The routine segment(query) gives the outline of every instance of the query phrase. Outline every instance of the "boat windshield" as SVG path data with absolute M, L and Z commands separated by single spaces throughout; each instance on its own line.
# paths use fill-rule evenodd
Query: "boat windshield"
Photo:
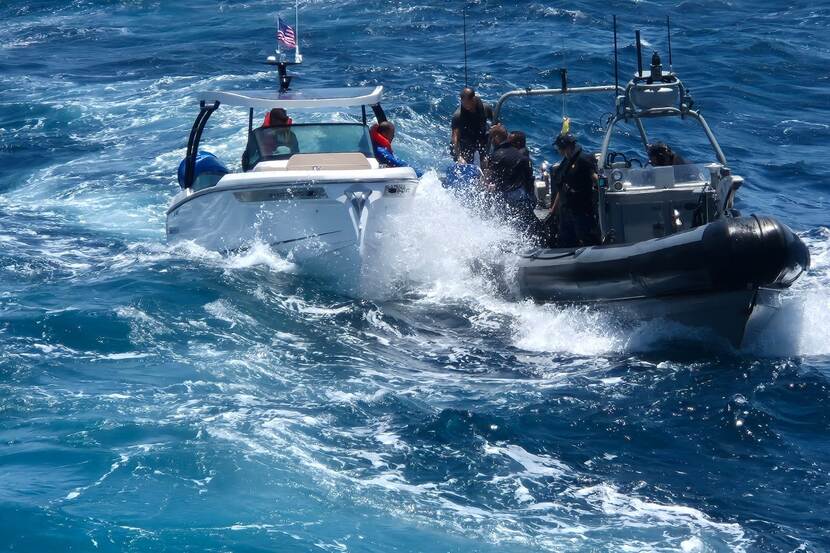
M 646 187 L 667 188 L 677 185 L 706 183 L 710 181 L 710 172 L 704 164 L 683 164 L 681 165 L 661 167 L 647 166 L 643 168 L 632 168 L 621 171 L 622 179 L 627 185 L 637 187 Z
M 357 123 L 316 123 L 312 124 L 295 124 L 288 126 L 261 127 L 253 130 L 249 135 L 248 143 L 243 161 L 243 169 L 248 170 L 261 161 L 278 160 L 288 160 L 293 154 L 361 153 L 368 157 L 373 156 L 368 130 L 365 125 Z

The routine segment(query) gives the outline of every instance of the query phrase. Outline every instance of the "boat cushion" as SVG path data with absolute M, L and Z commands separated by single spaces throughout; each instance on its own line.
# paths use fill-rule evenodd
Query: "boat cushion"
M 355 152 L 355 153 L 300 154 L 296 154 L 291 157 L 286 166 L 286 170 L 304 171 L 313 170 L 364 170 L 372 168 L 370 162 L 364 154 Z

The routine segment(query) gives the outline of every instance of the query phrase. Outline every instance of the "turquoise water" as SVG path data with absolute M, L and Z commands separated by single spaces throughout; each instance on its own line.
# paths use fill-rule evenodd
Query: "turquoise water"
M 0 549 L 19 551 L 685 551 L 824 551 L 830 548 L 830 400 L 828 163 L 830 134 L 829 7 L 812 2 L 576 2 L 564 7 L 541 2 L 470 2 L 470 79 L 488 101 L 511 88 L 558 84 L 558 66 L 568 65 L 573 85 L 611 80 L 611 10 L 620 17 L 623 73 L 633 72 L 632 29 L 640 27 L 650 47 L 664 51 L 663 18 L 673 16 L 675 66 L 694 93 L 736 172 L 746 178 L 738 208 L 777 216 L 798 231 L 812 250 L 814 267 L 786 298 L 781 320 L 742 352 L 688 341 L 685 330 L 656 325 L 622 329 L 599 313 L 507 301 L 470 267 L 475 259 L 496 257 L 511 231 L 466 213 L 442 191 L 433 172 L 423 180 L 416 211 L 404 218 L 404 256 L 378 274 L 378 295 L 358 301 L 341 296 L 261 246 L 232 258 L 164 243 L 164 211 L 177 189 L 175 173 L 196 109 L 193 94 L 204 89 L 262 87 L 275 79 L 261 61 L 271 50 L 275 2 L 4 2 L 0 7 L 0 419 Z M 386 111 L 398 125 L 397 151 L 423 168 L 446 167 L 448 126 L 462 80 L 460 3 L 304 1 L 301 36 L 306 58 L 297 86 L 386 85 Z M 508 127 L 526 129 L 536 162 L 553 157 L 546 144 L 561 122 L 561 102 L 517 101 L 506 115 Z M 235 163 L 244 143 L 240 115 L 219 110 L 206 137 L 205 147 Z M 596 146 L 611 99 L 601 95 L 567 104 L 575 129 L 589 146 Z M 682 152 L 693 159 L 703 146 L 688 141 Z

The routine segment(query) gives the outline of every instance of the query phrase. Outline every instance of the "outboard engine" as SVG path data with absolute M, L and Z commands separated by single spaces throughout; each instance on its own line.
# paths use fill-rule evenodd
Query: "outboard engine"
M 214 154 L 204 151 L 199 151 L 196 156 L 193 185 L 191 190 L 196 191 L 215 186 L 219 180 L 230 172 L 227 168 Z M 182 159 L 178 168 L 178 183 L 184 189 L 185 174 L 186 170 L 186 159 Z

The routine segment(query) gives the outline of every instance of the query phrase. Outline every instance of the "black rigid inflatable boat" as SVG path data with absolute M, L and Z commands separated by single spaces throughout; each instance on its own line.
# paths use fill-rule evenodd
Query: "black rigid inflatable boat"
M 770 308 L 777 307 L 778 292 L 790 286 L 810 265 L 808 247 L 785 225 L 769 217 L 726 218 L 689 230 L 661 238 L 630 244 L 564 249 L 544 249 L 520 256 L 512 287 L 517 295 L 538 301 L 610 306 L 637 320 L 664 318 L 689 326 L 710 329 L 736 346 L 742 343 L 748 323 L 753 316 L 760 317 Z
M 590 305 L 613 310 L 637 322 L 660 318 L 690 327 L 708 329 L 738 347 L 747 341 L 747 331 L 759 332 L 769 324 L 781 303 L 780 292 L 790 287 L 811 264 L 808 248 L 790 228 L 769 216 L 742 217 L 733 204 L 744 179 L 731 171 L 724 153 L 685 85 L 672 70 L 664 71 L 659 55 L 654 53 L 650 70 L 643 70 L 639 34 L 637 38 L 638 71 L 624 88 L 614 84 L 570 88 L 563 70 L 561 88 L 519 89 L 503 94 L 493 112 L 497 123 L 506 101 L 515 98 L 614 93 L 615 109 L 605 126 L 601 146 L 595 156 L 597 167 L 593 215 L 599 245 L 576 248 L 553 247 L 518 255 L 505 275 L 506 284 L 518 297 L 543 302 Z M 703 131 L 713 157 L 691 164 L 680 155 L 668 162 L 649 155 L 655 144 L 650 132 L 666 132 L 668 119 Z M 546 172 L 543 162 L 542 178 L 535 182 L 537 218 L 548 222 L 557 205 L 554 171 Z M 690 134 L 683 130 L 672 143 L 681 150 Z M 619 133 L 622 124 L 629 130 Z

